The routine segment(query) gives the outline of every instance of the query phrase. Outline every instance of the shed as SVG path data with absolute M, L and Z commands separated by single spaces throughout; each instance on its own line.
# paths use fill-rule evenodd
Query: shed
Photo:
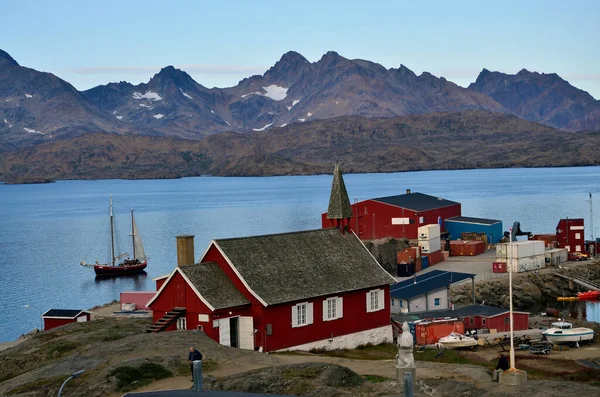
M 486 237 L 486 243 L 495 244 L 499 242 L 503 236 L 503 228 L 501 220 L 459 216 L 455 216 L 445 220 L 445 229 L 450 233 L 450 238 L 454 240 L 463 239 L 472 239 L 470 238 L 464 238 L 463 233 L 468 234 L 484 234 Z
M 466 329 L 485 329 L 494 330 L 497 332 L 506 332 L 510 330 L 510 313 L 508 309 L 482 305 L 471 305 L 449 310 L 440 310 L 424 312 L 417 312 L 404 314 L 400 314 L 393 316 L 394 321 L 399 322 L 414 322 L 417 320 L 448 318 L 458 318 L 462 320 Z M 514 325 L 514 330 L 516 331 L 528 329 L 529 312 L 513 311 Z
M 121 310 L 127 311 L 142 310 L 149 310 L 146 304 L 154 295 L 157 291 L 129 291 L 125 292 L 120 292 L 120 302 Z
M 462 273 L 437 270 L 433 270 L 424 274 L 410 278 L 390 286 L 391 306 L 392 313 L 403 313 L 422 312 L 432 310 L 441 310 L 449 308 L 449 289 L 452 284 L 458 283 L 468 279 L 474 280 L 475 274 Z
M 48 330 L 64 325 L 71 323 L 78 322 L 85 322 L 90 321 L 91 317 L 91 313 L 87 311 L 81 310 L 59 309 L 51 309 L 42 314 L 42 318 L 44 323 L 44 330 Z

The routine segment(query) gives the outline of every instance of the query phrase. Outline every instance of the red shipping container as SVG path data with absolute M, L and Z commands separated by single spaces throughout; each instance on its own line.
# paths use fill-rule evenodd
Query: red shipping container
M 507 271 L 507 264 L 504 262 L 493 262 L 493 273 L 506 273 Z
M 442 253 L 439 249 L 438 251 L 435 251 L 426 255 L 427 256 L 429 257 L 429 266 L 431 266 L 439 263 L 442 262 L 443 258 L 442 257 Z
M 473 256 L 481 254 L 485 252 L 486 247 L 485 242 L 481 241 L 466 241 L 459 240 L 450 242 L 451 252 L 451 256 Z
M 547 247 L 553 248 L 555 245 L 557 240 L 556 238 L 556 234 L 538 234 L 533 236 L 533 240 L 534 240 L 544 241 L 545 247 L 549 248 Z
M 412 263 L 420 256 L 418 251 L 419 247 L 411 247 L 405 249 L 401 251 L 397 251 L 397 263 Z
M 415 258 L 415 273 L 421 272 L 422 268 L 421 258 L 417 258 L 416 260 Z
M 418 323 L 415 330 L 416 334 L 416 341 L 418 345 L 432 344 L 438 342 L 440 338 L 447 336 L 452 332 L 464 334 L 464 323 L 456 319 L 452 320 L 435 320 Z

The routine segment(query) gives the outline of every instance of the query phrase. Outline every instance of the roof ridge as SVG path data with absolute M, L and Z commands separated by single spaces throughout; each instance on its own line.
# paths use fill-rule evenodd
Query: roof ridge
M 337 231 L 339 229 L 333 228 L 322 228 L 318 229 L 304 230 L 297 231 L 278 233 L 267 234 L 248 236 L 233 237 L 218 239 L 214 239 L 215 242 L 227 241 L 238 240 L 243 240 L 257 238 L 275 236 L 302 234 L 318 232 L 329 231 L 333 230 Z

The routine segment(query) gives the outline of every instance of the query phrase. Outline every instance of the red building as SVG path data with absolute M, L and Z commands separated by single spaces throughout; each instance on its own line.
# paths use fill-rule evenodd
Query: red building
M 424 225 L 438 223 L 443 231 L 444 227 L 443 221 L 447 218 L 461 216 L 461 204 L 459 203 L 421 193 L 412 193 L 408 189 L 406 194 L 365 200 L 351 205 L 351 216 L 347 222 L 347 226 L 358 235 L 360 239 L 365 240 L 384 238 L 388 237 L 414 239 L 418 239 L 418 228 Z M 331 219 L 328 212 L 322 214 L 322 228 L 336 227 L 337 219 Z
M 154 323 L 149 332 L 182 329 L 200 329 L 217 342 L 228 346 L 266 351 L 321 348 L 352 348 L 365 343 L 379 343 L 392 340 L 389 285 L 396 281 L 376 261 L 355 234 L 342 230 L 328 229 L 250 237 L 213 240 L 197 264 L 194 260 L 193 236 L 178 236 L 178 267 L 165 279 L 156 280 L 160 288 L 147 305 L 153 312 Z
M 584 221 L 582 218 L 572 219 L 567 218 L 560 220 L 556 228 L 556 242 L 557 248 L 562 248 L 566 249 L 568 253 L 579 252 L 583 252 L 585 248 Z
M 120 300 L 121 310 L 127 311 L 140 310 L 148 310 L 146 304 L 154 295 L 156 291 L 129 291 L 125 292 L 120 292 Z
M 41 315 L 44 323 L 44 330 L 48 330 L 64 325 L 71 323 L 78 322 L 85 322 L 90 321 L 91 317 L 91 313 L 87 311 L 79 310 L 51 309 Z

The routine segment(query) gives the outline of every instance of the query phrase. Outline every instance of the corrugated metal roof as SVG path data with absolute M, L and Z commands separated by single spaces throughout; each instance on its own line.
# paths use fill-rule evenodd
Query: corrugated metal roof
M 371 199 L 376 201 L 403 208 L 419 212 L 424 211 L 458 205 L 459 203 L 441 198 L 436 197 L 421 193 L 410 193 L 401 195 L 382 197 Z
M 391 297 L 399 299 L 410 299 L 417 296 L 422 295 L 430 291 L 436 290 L 470 278 L 475 277 L 475 274 L 452 272 L 437 270 L 433 270 L 433 271 L 402 281 L 391 286 L 390 291 Z
M 454 217 L 448 218 L 444 221 L 446 222 L 450 221 L 451 222 L 457 222 L 473 224 L 487 225 L 491 225 L 499 223 L 503 223 L 502 222 L 501 220 L 487 219 L 483 218 L 467 217 L 461 216 L 458 216 Z
M 398 322 L 405 322 L 403 321 L 412 322 L 418 320 L 449 317 L 460 318 L 476 316 L 480 316 L 486 318 L 494 317 L 509 312 L 508 309 L 482 305 L 472 305 L 458 308 L 452 310 L 440 310 L 393 315 L 393 319 Z M 514 311 L 514 313 L 529 314 L 528 312 Z

